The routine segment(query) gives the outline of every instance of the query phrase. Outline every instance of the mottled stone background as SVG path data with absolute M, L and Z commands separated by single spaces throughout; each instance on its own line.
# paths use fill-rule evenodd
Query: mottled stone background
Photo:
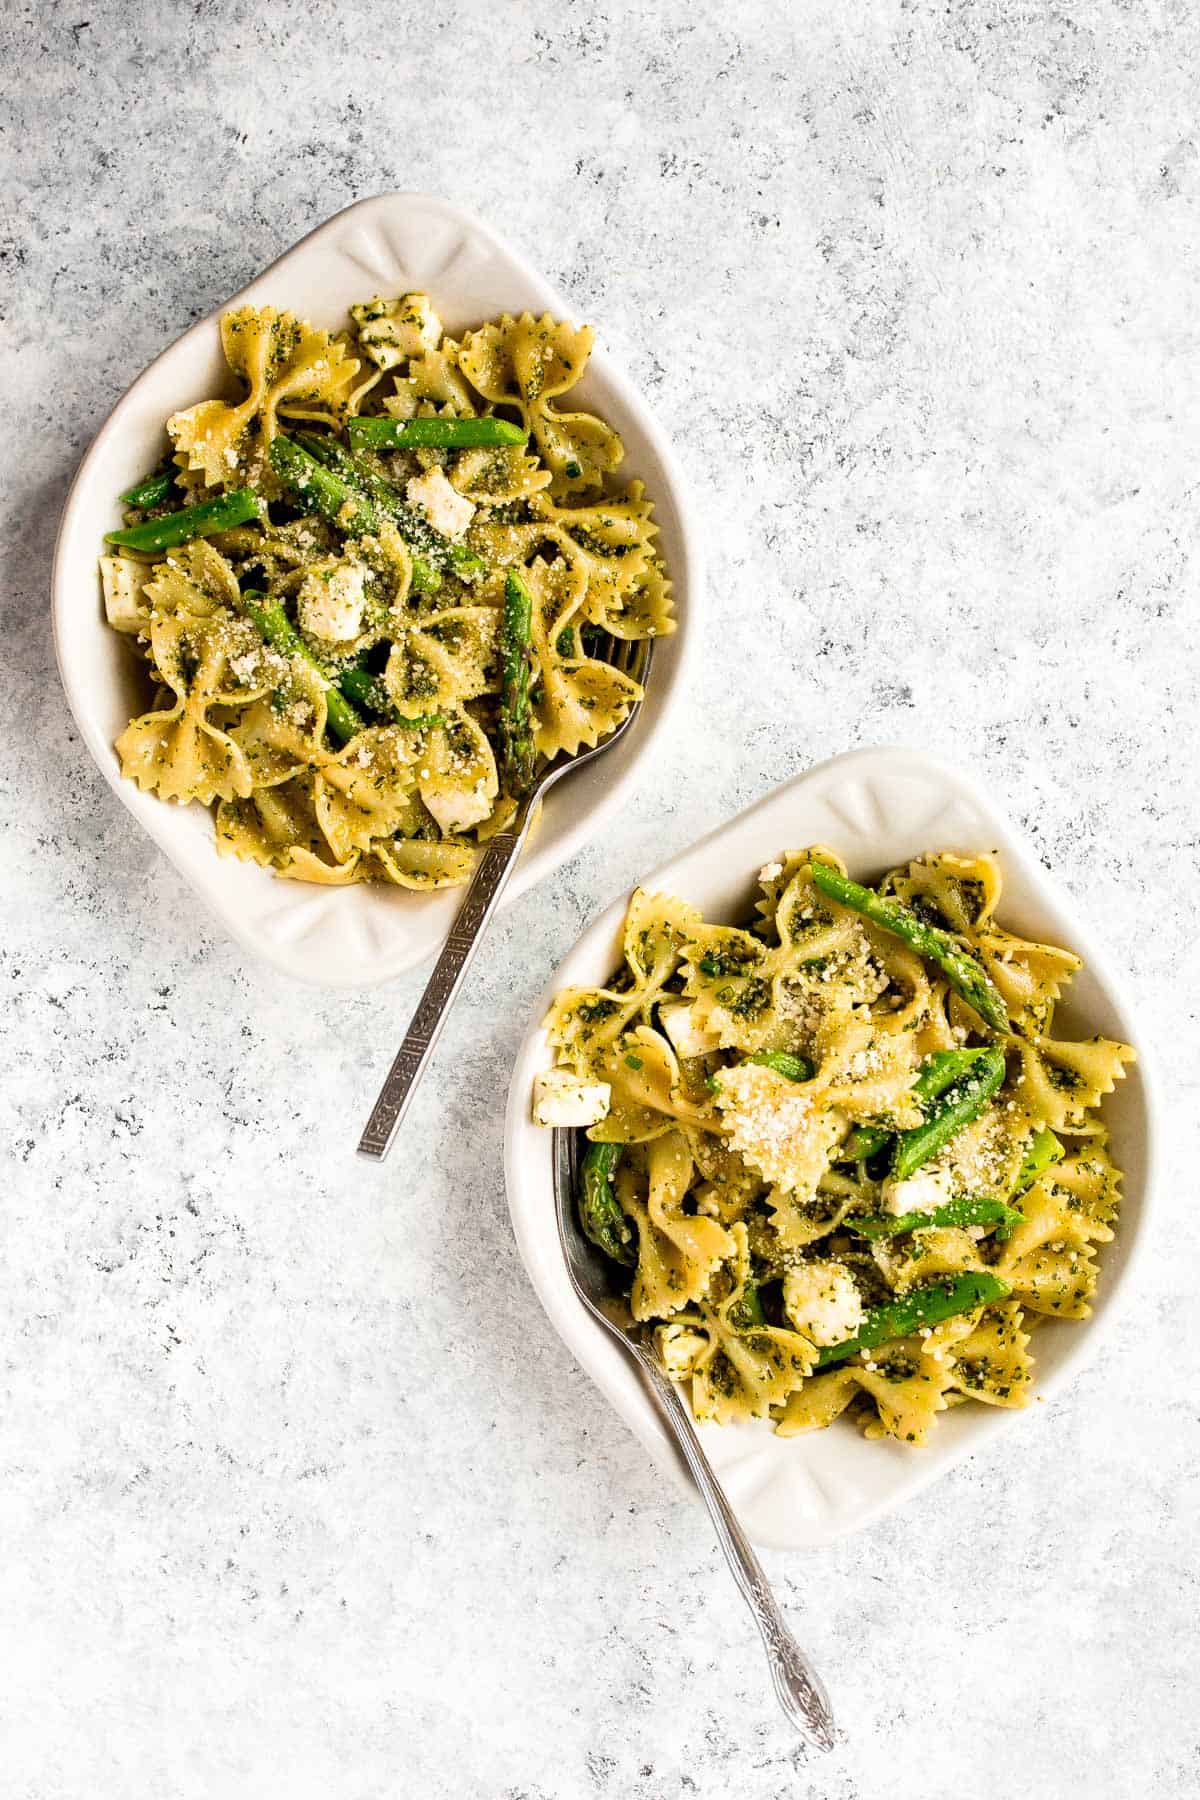
M 3 21 L 6 739 L 3 761 L 6 1019 L 0 1422 L 0 1768 L 12 1800 L 396 1799 L 818 1799 L 1196 1794 L 1197 1428 L 1196 1084 L 1196 529 L 1200 348 L 1199 18 L 1189 3 L 613 4 L 152 4 L 13 5 Z M 831 1551 L 767 1561 L 834 1694 L 848 1742 L 826 1761 L 798 1749 L 774 1711 L 758 1646 L 701 1515 L 666 1490 L 548 1327 L 515 1255 L 501 1186 L 501 1118 L 508 1067 L 534 995 L 587 919 L 662 857 L 827 752 L 892 738 L 927 745 L 973 768 L 1022 822 L 1127 968 L 1166 1069 L 1173 1161 L 1137 1302 L 1086 1377 L 904 1512 Z M 121 389 L 166 343 L 334 209 L 385 188 L 431 189 L 474 205 L 533 254 L 641 383 L 676 441 L 708 520 L 712 591 L 690 707 L 620 828 L 514 907 L 490 936 L 396 1157 L 379 1173 L 353 1160 L 352 1137 L 421 978 L 359 997 L 317 996 L 248 963 L 125 814 L 83 752 L 53 672 L 46 581 L 59 508 L 76 461 Z

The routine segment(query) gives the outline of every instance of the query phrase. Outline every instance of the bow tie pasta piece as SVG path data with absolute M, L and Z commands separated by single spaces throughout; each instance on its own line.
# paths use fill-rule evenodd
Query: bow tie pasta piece
M 574 637 L 564 646 L 563 634 L 578 611 L 585 590 L 581 571 L 563 558 L 549 564 L 539 557 L 524 573 L 532 598 L 531 630 L 537 677 L 532 693 L 535 747 L 547 760 L 560 753 L 574 754 L 611 733 L 642 694 L 641 685 L 605 662 L 576 655 Z
M 683 1203 L 692 1181 L 692 1163 L 683 1134 L 672 1130 L 646 1146 L 639 1155 L 624 1157 L 617 1174 L 617 1194 L 622 1210 L 637 1223 L 638 1261 L 630 1302 L 635 1319 L 669 1315 L 692 1303 L 706 1290 L 717 1266 L 733 1252 L 733 1238 L 715 1220 L 686 1213 Z
M 641 483 L 632 481 L 622 497 L 586 506 L 559 506 L 545 493 L 533 502 L 548 542 L 581 571 L 586 584 L 579 616 L 622 640 L 669 635 L 675 630 L 670 585 L 656 560 L 653 541 L 658 529 Z
M 290 852 L 277 867 L 276 872 L 281 877 L 318 885 L 345 886 L 363 879 L 361 854 L 356 851 L 341 863 L 331 863 L 327 856 L 301 846 Z
M 1077 1147 L 1073 1154 L 1055 1165 L 1041 1177 L 1042 1182 L 1051 1184 L 1064 1197 L 1068 1211 L 1078 1212 L 1107 1226 L 1115 1226 L 1120 1207 L 1122 1172 L 1111 1161 L 1103 1134 L 1098 1134 Z
M 600 1070 L 608 1048 L 642 1010 L 642 999 L 634 989 L 599 989 L 578 987 L 561 990 L 543 1022 L 548 1039 L 557 1052 L 559 1063 L 580 1074 Z
M 965 858 L 946 852 L 916 858 L 888 874 L 880 890 L 893 895 L 918 912 L 928 922 L 959 933 L 978 930 L 991 920 L 1003 890 L 1000 869 L 994 857 L 987 855 Z
M 812 1376 L 796 1388 L 787 1399 L 776 1425 L 776 1434 L 784 1439 L 827 1428 L 844 1413 L 860 1391 L 856 1367 L 846 1364 Z
M 337 756 L 328 758 L 316 773 L 314 793 L 317 818 L 335 860 L 344 863 L 353 852 L 368 849 L 372 839 L 390 837 L 411 815 L 411 799 L 415 781 L 414 758 L 416 750 L 412 735 L 395 726 L 376 726 L 360 731 Z
M 978 931 L 978 947 L 987 972 L 1004 999 L 1015 1027 L 1046 1031 L 1064 985 L 1081 966 L 1081 959 L 1068 950 L 1023 939 L 989 924 Z
M 179 598 L 198 596 L 207 610 L 152 613 L 149 637 L 152 662 L 161 680 L 176 695 L 173 707 L 134 719 L 116 742 L 123 774 L 167 800 L 212 802 L 248 795 L 254 782 L 242 749 L 208 715 L 210 707 L 227 699 L 245 698 L 262 691 L 266 679 L 259 680 L 259 643 L 247 640 L 245 624 L 172 570 L 162 580 Z M 239 662 L 247 682 L 242 686 L 238 673 Z
M 269 789 L 286 782 L 308 768 L 317 768 L 331 759 L 324 744 L 327 704 L 325 683 L 316 672 L 297 660 L 285 663 L 285 673 L 267 698 L 248 708 L 230 734 L 247 759 L 256 789 Z
M 248 796 L 221 802 L 217 809 L 217 843 L 220 853 L 268 866 L 281 867 L 297 848 L 312 852 L 326 847 L 316 816 L 312 777 L 305 775 L 271 787 L 257 788 Z
M 633 586 L 622 590 L 605 574 L 591 573 L 583 609 L 589 621 L 621 641 L 637 641 L 670 635 L 676 630 L 671 584 L 659 566 L 653 566 Z
M 396 374 L 394 393 L 387 396 L 383 402 L 385 413 L 402 422 L 417 416 L 439 413 L 452 417 L 471 417 L 476 410 L 473 396 L 457 365 L 458 346 L 447 338 L 441 347 L 409 359 L 405 375 Z
M 1066 1183 L 1056 1178 L 1059 1171 L 1051 1170 L 1018 1201 L 1026 1222 L 1016 1228 L 996 1263 L 997 1270 L 1012 1284 L 1013 1296 L 1030 1312 L 1068 1318 L 1086 1318 L 1091 1312 L 1090 1302 L 1098 1280 L 1095 1245 L 1111 1241 L 1114 1234 L 1106 1222 L 1082 1209 L 1070 1175 Z
M 765 1181 L 803 1205 L 811 1200 L 831 1161 L 833 1150 L 845 1134 L 846 1116 L 826 1106 L 823 1096 L 811 1082 L 794 1082 L 765 1066 L 747 1063 L 722 1071 L 716 1100 L 730 1144 Z
M 269 866 L 280 877 L 326 886 L 344 886 L 362 879 L 360 851 L 354 850 L 342 861 L 333 860 L 316 815 L 313 776 L 305 775 L 271 788 L 256 789 L 249 797 L 222 803 L 217 810 L 217 841 L 220 852 Z
M 540 494 L 534 503 L 535 514 L 550 528 L 568 538 L 582 560 L 589 579 L 607 582 L 618 599 L 644 579 L 655 563 L 654 539 L 659 529 L 652 516 L 653 509 L 641 482 L 631 482 L 622 496 L 587 505 L 559 506 L 547 493 Z
M 768 1213 L 765 1231 L 759 1224 L 760 1214 L 751 1215 L 755 1255 L 777 1275 L 785 1273 L 791 1253 L 818 1242 L 836 1230 L 861 1198 L 852 1182 L 839 1191 L 836 1186 L 836 1171 L 830 1169 L 822 1176 L 811 1199 L 805 1201 L 794 1191 L 772 1188 L 766 1198 Z
M 909 1338 L 875 1349 L 867 1362 L 856 1360 L 810 1378 L 789 1396 L 776 1425 L 778 1435 L 785 1438 L 828 1427 L 860 1395 L 874 1401 L 875 1415 L 866 1425 L 865 1434 L 868 1438 L 890 1437 L 906 1443 L 923 1446 L 938 1414 L 946 1409 L 953 1378 L 950 1366 L 927 1352 L 921 1338 Z
M 458 345 L 451 339 L 444 339 L 441 321 L 426 294 L 413 291 L 388 302 L 378 296 L 368 302 L 349 308 L 356 327 L 357 345 L 379 373 L 393 374 L 396 390 L 384 398 L 384 411 L 401 421 L 417 415 L 424 402 L 448 408 L 452 414 L 469 415 L 475 410 L 470 391 L 457 366 Z
M 891 1015 L 846 1018 L 819 1060 L 819 1075 L 825 1105 L 838 1109 L 848 1120 L 863 1121 L 887 1116 L 896 1129 L 910 1129 L 922 1123 L 923 1113 L 909 1091 L 922 1059 L 911 1024 L 911 1008 L 906 1007 Z
M 277 434 L 279 409 L 302 409 L 306 417 L 338 422 L 342 418 L 359 365 L 344 345 L 289 313 L 270 308 L 241 307 L 222 317 L 221 343 L 230 369 L 242 379 L 248 392 L 238 404 L 211 399 L 172 416 L 166 424 L 182 467 L 201 474 L 208 485 L 236 486 Z
M 591 414 L 559 412 L 550 402 L 571 388 L 583 375 L 595 340 L 592 330 L 525 314 L 515 320 L 509 315 L 464 336 L 458 355 L 459 366 L 474 388 L 493 404 L 516 407 L 563 492 L 595 487 L 621 462 L 624 452 L 620 437 L 613 429 Z
M 769 1194 L 770 1220 L 780 1246 L 787 1250 L 799 1249 L 815 1240 L 814 1226 L 824 1220 L 824 1230 L 830 1230 L 847 1208 L 821 1194 L 837 1147 L 845 1131 L 845 1117 L 833 1111 L 822 1111 L 803 1137 L 785 1147 L 765 1142 L 758 1121 L 741 1119 L 731 1131 L 730 1140 L 752 1167 L 760 1167 L 758 1158 L 763 1158 L 784 1177 L 773 1185 Z
M 476 860 L 475 851 L 469 843 L 449 840 L 434 841 L 413 837 L 396 837 L 386 842 L 379 840 L 372 844 L 371 859 L 379 863 L 384 878 L 396 885 L 414 891 L 431 891 L 444 887 L 461 885 L 469 880 Z
M 593 1069 L 611 1088 L 610 1110 L 604 1120 L 591 1130 L 592 1141 L 624 1143 L 646 1141 L 661 1135 L 672 1123 L 705 1124 L 711 1129 L 718 1128 L 710 1094 L 698 1103 L 687 1095 L 677 1058 L 667 1040 L 649 1027 L 641 1026 L 622 1034 L 603 1056 L 593 1058 Z
M 870 1003 L 886 988 L 888 978 L 859 920 L 847 913 L 837 917 L 812 886 L 807 862 L 796 865 L 784 885 L 759 906 L 769 908 L 763 922 L 776 944 L 735 928 L 705 925 L 690 946 L 685 992 L 694 1000 L 696 1024 L 716 1034 L 722 1046 L 750 1052 L 766 1048 L 800 1048 L 820 1055 L 855 1009 Z
M 448 471 L 451 486 L 477 506 L 490 508 L 530 499 L 546 487 L 552 478 L 550 471 L 521 447 L 503 446 L 469 448 L 458 453 Z
M 871 1241 L 871 1254 L 889 1285 L 897 1293 L 925 1285 L 943 1276 L 983 1269 L 987 1266 L 980 1256 L 979 1247 L 967 1230 L 957 1227 L 939 1227 L 914 1232 L 908 1238 L 878 1239 Z M 960 1323 L 956 1316 L 932 1329 L 932 1333 L 945 1333 L 947 1325 L 954 1327 Z
M 1100 1130 L 1099 1122 L 1088 1117 L 1125 1074 L 1125 1064 L 1133 1060 L 1133 1051 L 1126 1045 L 1098 1036 L 1086 1041 L 1061 1041 L 1039 1036 L 1034 1043 L 1017 1042 L 1023 1070 L 1015 1092 L 1032 1117 L 1036 1117 L 1056 1133 L 1063 1132 L 1087 1136 Z
M 972 1399 L 1002 1407 L 1019 1408 L 1026 1404 L 1027 1392 L 1032 1382 L 1032 1360 L 1029 1353 L 1030 1336 L 1022 1330 L 1023 1313 L 1018 1302 L 1010 1299 L 988 1307 L 955 1346 L 949 1360 L 951 1373 L 950 1386 Z
M 549 1039 L 558 1052 L 559 1061 L 579 1074 L 600 1073 L 614 1044 L 634 1021 L 649 1023 L 655 1002 L 680 966 L 686 941 L 700 918 L 695 908 L 672 896 L 649 894 L 639 888 L 633 896 L 627 912 L 622 942 L 624 969 L 618 980 L 625 985 L 601 989 L 577 988 L 562 990 L 543 1023 Z
M 357 556 L 367 568 L 364 631 L 344 654 L 357 655 L 364 649 L 400 634 L 411 617 L 413 555 L 393 522 L 382 520 L 376 533 L 357 538 L 355 545 Z
M 287 676 L 287 663 L 270 650 L 246 619 L 225 613 L 215 613 L 203 619 L 181 615 L 152 616 L 149 633 L 150 657 L 162 682 L 178 696 L 203 696 L 204 704 L 227 707 L 250 704 Z
M 215 680 L 217 664 L 224 661 L 223 653 L 212 647 L 197 667 L 198 686 L 168 710 L 150 713 L 132 721 L 115 743 L 124 775 L 165 800 L 211 802 L 249 794 L 253 786 L 252 775 L 243 753 L 228 735 L 206 717 L 212 689 L 204 684 Z
M 153 613 L 160 618 L 180 617 L 192 620 L 206 619 L 221 610 L 236 612 L 239 595 L 237 576 L 229 560 L 208 541 L 201 538 L 170 552 L 163 561 L 156 564 L 146 584 L 145 593 Z
M 645 1005 L 656 999 L 683 961 L 690 935 L 701 919 L 697 909 L 674 897 L 637 888 L 629 903 L 623 935 L 623 957 L 633 976 L 635 989 Z
M 732 927 L 704 924 L 697 926 L 686 945 L 684 993 L 692 1001 L 692 1019 L 698 1031 L 715 1035 L 722 1047 L 753 1051 L 760 1047 L 770 1029 L 773 1000 L 773 960 L 770 950 L 751 934 Z
M 865 1435 L 869 1438 L 889 1437 L 905 1443 L 923 1446 L 938 1414 L 946 1409 L 952 1382 L 951 1367 L 928 1352 L 919 1338 L 909 1338 L 875 1349 L 869 1362 L 855 1370 L 858 1387 L 875 1402 L 878 1417 L 866 1425 Z
M 706 1126 L 682 1126 L 702 1188 L 697 1188 L 697 1208 L 727 1224 L 743 1218 L 749 1208 L 762 1192 L 763 1184 L 760 1176 L 723 1137 L 716 1134 Z
M 707 1292 L 699 1297 L 689 1323 L 703 1341 L 689 1368 L 678 1372 L 691 1374 L 693 1409 L 698 1419 L 728 1423 L 741 1419 L 762 1418 L 784 1403 L 815 1365 L 817 1351 L 809 1339 L 787 1326 L 773 1326 L 762 1320 L 760 1308 L 750 1298 L 752 1278 L 746 1226 L 739 1222 L 729 1228 L 733 1249 L 724 1267 L 715 1273 Z
M 203 688 L 209 702 L 242 706 L 260 697 L 287 676 L 287 663 L 266 645 L 249 621 L 237 610 L 239 594 L 236 576 L 229 562 L 208 542 L 200 540 L 185 546 L 157 565 L 144 591 L 152 609 L 149 630 L 150 658 L 162 680 L 180 697 Z M 199 675 L 202 660 L 207 673 Z
M 424 614 L 397 629 L 384 676 L 385 687 L 398 711 L 407 717 L 455 709 L 461 702 L 497 690 L 497 654 L 500 613 L 491 606 L 462 606 Z
M 445 834 L 468 831 L 489 818 L 500 787 L 493 750 L 482 728 L 467 714 L 455 711 L 448 715 L 444 724 L 434 726 L 425 736 L 424 747 L 416 758 L 419 793 L 425 806 Z

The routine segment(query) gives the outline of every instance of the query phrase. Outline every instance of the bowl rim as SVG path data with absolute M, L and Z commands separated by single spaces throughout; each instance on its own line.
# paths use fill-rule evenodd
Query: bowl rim
M 91 758 L 122 804 L 241 947 L 291 977 L 312 986 L 344 991 L 373 988 L 434 959 L 443 939 L 413 948 L 402 937 L 381 966 L 368 972 L 316 970 L 293 956 L 291 943 L 277 943 L 223 902 L 204 876 L 219 860 L 214 841 L 201 866 L 180 852 L 176 818 L 188 811 L 144 794 L 122 776 L 113 747 L 72 665 L 68 633 L 79 606 L 79 560 L 71 540 L 87 482 L 123 429 L 143 390 L 166 361 L 209 346 L 225 311 L 255 300 L 281 268 L 348 224 L 419 213 L 442 220 L 506 260 L 530 291 L 530 304 L 578 324 L 579 313 L 516 244 L 467 206 L 421 190 L 389 190 L 354 201 L 314 226 L 262 268 L 248 282 L 163 347 L 115 400 L 80 458 L 62 506 L 50 570 L 51 621 L 57 668 L 68 706 Z M 628 796 L 652 747 L 663 738 L 691 678 L 706 594 L 704 540 L 691 483 L 670 438 L 636 383 L 602 346 L 594 347 L 588 368 L 635 419 L 641 437 L 666 474 L 665 493 L 650 497 L 673 512 L 678 528 L 681 566 L 669 570 L 681 604 L 677 609 L 670 664 L 659 658 L 655 712 L 634 726 L 627 766 L 618 766 L 589 805 L 562 820 L 552 845 L 535 838 L 519 859 L 499 904 L 503 909 L 574 856 Z M 305 894 L 341 891 L 280 882 Z M 123 649 L 118 634 L 110 633 L 114 656 Z M 306 310 L 321 311 L 319 299 Z
M 1069 946 L 1081 956 L 1116 1018 L 1121 1038 L 1136 1047 L 1137 1059 L 1126 1078 L 1138 1082 L 1145 1115 L 1142 1178 L 1134 1210 L 1126 1188 L 1119 1232 L 1123 1251 L 1119 1265 L 1107 1268 L 1094 1309 L 1054 1363 L 1037 1377 L 1037 1393 L 1049 1397 L 1072 1382 L 1111 1335 L 1141 1273 L 1159 1187 L 1162 1131 L 1156 1056 L 1140 1037 L 1137 1012 L 1125 980 L 1077 904 L 1045 868 L 1029 835 L 991 799 L 978 777 L 910 745 L 894 742 L 848 750 L 823 760 L 779 784 L 648 872 L 637 885 L 654 892 L 684 860 L 714 858 L 727 834 L 837 770 L 849 776 L 875 766 L 897 772 L 906 765 L 944 784 L 948 797 L 963 797 L 995 835 L 1002 866 L 1016 863 L 1033 894 L 1070 922 Z M 555 1225 L 550 1132 L 532 1125 L 529 1092 L 535 1072 L 553 1066 L 541 1024 L 560 986 L 592 977 L 574 966 L 618 938 L 630 894 L 624 890 L 582 932 L 556 966 L 539 995 L 514 1060 L 505 1115 L 504 1162 L 510 1217 L 521 1258 L 543 1309 L 566 1346 L 665 1474 L 694 1501 L 700 1496 L 629 1359 L 589 1317 L 570 1291 Z M 1036 1408 L 1010 1409 L 975 1407 L 964 1443 L 925 1465 L 913 1464 L 910 1476 L 841 1522 L 792 1536 L 750 1525 L 754 1542 L 778 1550 L 813 1550 L 864 1529 L 928 1488 L 992 1436 L 1036 1415 Z

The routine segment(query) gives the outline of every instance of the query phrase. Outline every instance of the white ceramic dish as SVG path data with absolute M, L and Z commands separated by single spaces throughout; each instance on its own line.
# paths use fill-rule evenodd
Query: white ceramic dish
M 966 777 L 908 749 L 885 748 L 853 752 L 826 762 L 786 784 L 644 879 L 644 887 L 682 896 L 716 920 L 737 921 L 752 907 L 757 870 L 783 850 L 822 841 L 836 848 L 854 875 L 871 877 L 925 849 L 998 850 L 1006 880 L 1001 919 L 1015 930 L 1073 947 L 1086 961 L 1059 1013 L 1066 1035 L 1099 1032 L 1136 1044 L 1140 1058 L 1105 1104 L 1116 1160 L 1125 1170 L 1124 1207 L 1116 1241 L 1102 1249 L 1102 1277 L 1092 1319 L 1085 1322 L 1041 1321 L 1035 1334 L 1037 1393 L 1056 1389 L 1091 1356 L 1114 1317 L 1145 1230 L 1153 1183 L 1155 1127 L 1151 1072 L 1107 955 L 1042 868 L 1031 846 Z M 847 1419 L 811 1436 L 782 1441 L 764 1424 L 701 1428 L 705 1446 L 751 1536 L 760 1544 L 781 1548 L 814 1547 L 861 1528 L 921 1490 L 996 1432 L 1019 1434 L 1025 1412 L 966 1405 L 943 1414 L 926 1448 L 867 1441 Z M 539 1297 L 560 1335 L 660 1466 L 688 1487 L 691 1483 L 641 1382 L 621 1350 L 585 1313 L 572 1293 L 558 1243 L 554 1215 L 551 1135 L 529 1119 L 533 1076 L 552 1062 L 541 1024 L 554 994 L 565 984 L 601 984 L 620 963 L 621 930 L 628 897 L 622 895 L 583 936 L 547 984 L 516 1060 L 506 1120 L 506 1173 L 511 1214 L 519 1248 Z
M 167 804 L 122 778 L 112 744 L 130 718 L 144 708 L 144 681 L 129 646 L 103 622 L 97 570 L 102 534 L 122 523 L 116 497 L 155 464 L 167 446 L 163 423 L 171 413 L 229 387 L 219 340 L 219 317 L 233 304 L 270 304 L 288 308 L 329 329 L 343 326 L 347 304 L 381 293 L 428 289 L 451 334 L 508 310 L 573 316 L 569 304 L 512 246 L 461 207 L 421 194 L 386 194 L 360 202 L 323 224 L 163 353 L 134 383 L 104 424 L 80 466 L 63 511 L 53 571 L 53 620 L 60 675 L 84 741 L 118 797 L 241 943 L 291 975 L 329 987 L 373 986 L 424 960 L 440 947 L 462 896 L 453 890 L 423 897 L 374 884 L 330 890 L 277 879 L 261 868 L 217 855 L 208 810 Z M 536 835 L 509 884 L 506 904 L 565 860 L 619 804 L 643 759 L 650 758 L 683 682 L 686 647 L 694 632 L 702 582 L 698 540 L 682 472 L 665 436 L 631 384 L 598 349 L 575 394 L 620 431 L 627 449 L 622 474 L 643 480 L 655 504 L 662 551 L 674 584 L 680 630 L 658 644 L 642 715 L 627 741 L 551 793 Z

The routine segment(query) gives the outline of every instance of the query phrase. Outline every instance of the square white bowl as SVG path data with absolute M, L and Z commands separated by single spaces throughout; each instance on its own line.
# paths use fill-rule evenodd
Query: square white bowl
M 569 304 L 510 244 L 464 209 L 433 196 L 388 193 L 356 203 L 317 228 L 209 317 L 192 327 L 140 375 L 107 419 L 80 465 L 63 511 L 53 570 L 53 623 L 61 679 L 85 744 L 121 801 L 242 944 L 288 974 L 326 987 L 346 988 L 383 983 L 438 951 L 461 901 L 461 890 L 422 895 L 374 884 L 329 889 L 277 878 L 261 867 L 218 856 L 208 809 L 167 803 L 122 778 L 113 743 L 130 719 L 146 708 L 144 674 L 131 646 L 104 623 L 97 567 L 103 533 L 122 523 L 118 495 L 156 465 L 168 445 L 163 423 L 171 413 L 229 388 L 219 335 L 220 316 L 232 306 L 273 304 L 329 329 L 341 329 L 350 303 L 381 293 L 428 290 L 451 335 L 507 311 L 573 316 Z M 573 395 L 615 427 L 626 444 L 622 475 L 643 480 L 659 521 L 661 550 L 674 586 L 679 629 L 658 643 L 641 717 L 622 744 L 550 792 L 541 821 L 507 889 L 506 904 L 569 857 L 620 803 L 663 730 L 682 685 L 702 587 L 699 541 L 684 477 L 667 439 L 633 385 L 597 350 Z
M 881 747 L 838 756 L 793 779 L 645 878 L 644 888 L 674 894 L 700 907 L 709 919 L 736 923 L 752 909 L 758 869 L 784 851 L 822 842 L 835 849 L 858 878 L 870 878 L 924 850 L 998 851 L 1005 882 L 999 916 L 1014 931 L 1065 945 L 1084 957 L 1084 965 L 1057 1014 L 1068 1036 L 1096 1032 L 1135 1044 L 1139 1059 L 1104 1104 L 1115 1159 L 1125 1172 L 1124 1200 L 1116 1240 L 1101 1251 L 1101 1281 L 1089 1321 L 1039 1320 L 1034 1339 L 1036 1392 L 1057 1389 L 1092 1355 L 1116 1313 L 1145 1231 L 1152 1190 L 1156 1135 L 1152 1075 L 1108 956 L 1040 865 L 1033 847 L 968 778 L 913 750 Z M 968 1404 L 941 1414 L 925 1448 L 867 1439 L 844 1417 L 824 1431 L 785 1441 L 764 1422 L 700 1427 L 705 1448 L 748 1532 L 757 1543 L 776 1548 L 811 1548 L 860 1529 L 920 1491 L 996 1432 L 1018 1433 L 1025 1412 Z M 541 1024 L 555 994 L 566 985 L 602 985 L 619 965 L 626 897 L 620 898 L 586 932 L 548 981 L 516 1059 L 506 1117 L 506 1179 L 514 1232 L 529 1275 L 556 1330 L 662 1469 L 692 1492 L 690 1479 L 630 1359 L 576 1301 L 560 1251 L 554 1212 L 552 1133 L 532 1125 L 529 1103 L 534 1075 L 554 1061 Z

